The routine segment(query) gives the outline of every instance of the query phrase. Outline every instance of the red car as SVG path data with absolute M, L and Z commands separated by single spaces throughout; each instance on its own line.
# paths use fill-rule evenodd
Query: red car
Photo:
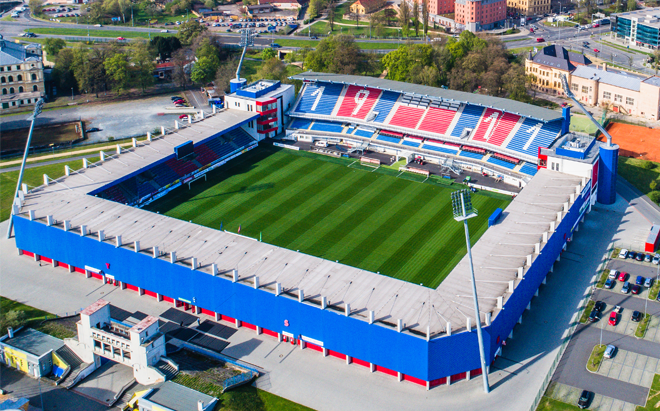
M 613 311 L 611 313 L 608 321 L 609 325 L 614 326 L 616 326 L 618 321 L 618 317 L 617 313 Z
M 601 50 L 594 48 L 596 49 L 593 49 L 595 53 L 599 53 L 600 51 Z
M 188 115 L 187 114 L 183 114 L 179 116 L 179 119 L 186 119 L 186 120 L 188 119 Z
M 117 37 L 117 40 L 123 41 L 121 40 L 127 40 L 125 38 L 121 37 Z
M 538 38 L 536 38 L 536 42 L 541 43 L 539 42 L 543 42 L 545 41 L 544 38 L 540 37 Z
M 627 280 L 628 274 L 629 273 L 624 272 L 620 272 L 619 277 L 618 275 L 618 280 L 622 282 L 625 282 Z
M 632 295 L 633 294 L 640 294 L 641 290 L 641 286 L 639 285 L 633 285 L 631 288 Z

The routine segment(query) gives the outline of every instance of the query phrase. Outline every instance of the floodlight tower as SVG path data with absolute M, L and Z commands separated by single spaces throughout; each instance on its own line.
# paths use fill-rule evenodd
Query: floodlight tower
M 14 196 L 12 200 L 12 211 L 13 209 L 13 205 L 20 189 L 22 182 L 23 176 L 32 136 L 35 123 L 37 118 L 41 113 L 44 102 L 43 98 L 39 98 L 36 103 L 33 113 L 27 120 L 31 120 L 31 123 L 23 157 L 16 188 Z M 13 226 L 13 220 L 11 216 L 10 216 L 7 234 L 7 239 L 11 238 L 11 234 Z
M 471 247 L 467 219 L 478 216 L 478 211 L 472 207 L 470 191 L 465 189 L 456 191 L 451 194 L 453 214 L 455 221 L 463 221 L 466 239 L 467 253 L 469 263 L 476 321 L 476 325 L 480 356 L 484 388 L 485 393 L 489 393 L 489 386 L 486 360 L 481 325 L 474 271 L 471 253 Z
M 241 37 L 240 44 L 243 48 L 242 54 L 239 63 L 236 73 L 236 79 L 230 80 L 230 92 L 233 93 L 238 89 L 242 87 L 247 83 L 246 79 L 240 77 L 240 73 L 242 65 L 247 48 L 254 45 L 254 33 L 251 29 L 247 28 L 241 30 Z

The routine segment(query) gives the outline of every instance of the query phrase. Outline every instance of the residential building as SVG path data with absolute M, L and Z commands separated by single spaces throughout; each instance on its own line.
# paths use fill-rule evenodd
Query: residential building
M 358 0 L 351 4 L 350 9 L 351 13 L 356 14 L 369 14 L 373 12 L 377 11 L 385 5 L 385 0 Z
M 551 0 L 507 0 L 507 6 L 510 12 L 514 12 L 521 16 L 527 16 L 540 15 L 550 13 L 551 9 Z
M 258 4 L 256 5 L 250 5 L 246 6 L 247 13 L 251 15 L 259 14 L 264 13 L 269 13 L 273 12 L 273 6 L 270 4 Z
M 525 63 L 525 73 L 532 76 L 534 86 L 544 92 L 556 94 L 563 94 L 563 89 L 560 77 L 563 74 L 570 78 L 570 74 L 579 66 L 585 66 L 592 63 L 585 55 L 571 52 L 560 46 L 556 45 L 552 45 L 541 48 L 534 56 L 530 50 Z
M 241 78 L 241 83 L 233 79 L 231 86 L 232 94 L 225 96 L 225 108 L 256 112 L 262 116 L 252 121 L 244 128 L 250 135 L 259 141 L 265 138 L 276 136 L 284 131 L 285 117 L 295 100 L 294 86 L 289 84 L 283 84 L 279 81 L 271 80 L 261 80 L 246 86 Z
M 577 99 L 587 105 L 607 107 L 613 111 L 633 116 L 642 117 L 655 121 L 660 118 L 660 76 L 643 77 L 619 71 L 608 70 L 607 63 L 599 67 L 579 66 L 571 74 L 570 80 L 571 88 Z
M 622 13 L 619 13 L 610 15 L 611 29 L 614 34 L 615 38 L 623 39 L 631 45 L 653 49 L 660 47 L 660 7 L 656 7 Z
M 307 0 L 277 0 L 275 1 L 269 2 L 274 8 L 283 9 L 299 9 L 303 7 L 303 5 L 307 4 Z
M 170 381 L 167 381 L 156 387 L 143 391 L 137 393 L 128 403 L 132 410 L 138 409 L 140 411 L 159 411 L 163 410 L 182 411 L 210 411 L 214 409 L 217 404 L 218 399 L 205 394 Z
M 506 0 L 455 0 L 454 18 L 459 27 L 472 32 L 497 28 L 503 23 L 506 18 L 507 6 Z
M 0 36 L 0 85 L 2 92 L 0 99 L 0 113 L 7 113 L 24 110 L 28 106 L 33 106 L 39 98 L 44 95 L 44 77 L 41 47 L 39 44 L 30 44 L 26 46 L 6 40 Z
M 77 324 L 77 341 L 67 340 L 67 344 L 85 363 L 99 363 L 98 358 L 102 357 L 132 367 L 136 379 L 140 384 L 147 385 L 166 381 L 165 377 L 156 367 L 166 353 L 165 336 L 160 332 L 158 318 L 151 316 L 147 316 L 141 319 L 131 317 L 122 321 L 110 317 L 110 304 L 106 301 L 101 299 L 84 309 Z M 114 278 L 106 274 L 106 281 L 114 282 Z
M 454 0 L 429 0 L 429 11 L 430 15 L 434 16 L 438 15 L 450 14 L 454 12 Z

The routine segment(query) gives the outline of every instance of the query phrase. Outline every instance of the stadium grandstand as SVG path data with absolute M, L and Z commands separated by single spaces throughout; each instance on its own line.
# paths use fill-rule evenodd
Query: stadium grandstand
M 521 185 L 536 173 L 537 155 L 540 148 L 550 147 L 569 121 L 570 112 L 562 113 L 505 99 L 368 77 L 307 72 L 291 77 L 304 82 L 303 88 L 289 115 L 293 119 L 287 133 L 327 133 L 339 138 L 368 140 L 376 150 L 394 151 L 404 155 L 408 152 L 437 161 L 445 157 L 452 157 L 471 168 L 480 167 L 493 173 L 507 173 L 511 184 L 519 180 Z M 355 131 L 365 126 L 374 131 L 366 133 Z
M 263 139 L 252 124 L 263 115 L 245 104 L 239 109 L 226 109 L 151 137 L 111 155 L 102 153 L 101 160 L 56 180 L 44 176 L 44 185 L 33 189 L 23 186 L 12 208 L 16 246 L 20 254 L 58 266 L 179 307 L 305 348 L 406 381 L 429 388 L 475 377 L 481 373 L 475 324 L 483 325 L 486 362 L 492 364 L 561 253 L 595 202 L 598 176 L 598 144 L 594 139 L 565 133 L 568 121 L 559 113 L 507 100 L 362 77 L 307 73 L 294 77 L 306 81 L 288 114 L 292 118 L 286 138 L 307 134 L 333 141 L 353 141 L 355 150 L 374 145 L 387 153 L 398 152 L 440 158 L 501 170 L 526 183 L 472 248 L 480 311 L 477 319 L 471 309 L 468 257 L 457 255 L 455 265 L 436 289 L 300 252 L 213 227 L 148 211 L 143 206 L 199 178 L 259 145 L 269 145 L 279 153 L 298 151 L 299 147 Z M 317 167 L 320 156 L 304 152 L 299 168 L 306 178 L 316 169 L 334 170 L 329 166 Z M 429 215 L 451 220 L 451 207 L 440 208 L 431 200 L 419 208 L 438 208 Z M 348 178 L 377 179 L 371 171 L 347 171 Z M 270 165 L 276 170 L 291 162 L 284 156 Z M 414 247 L 437 247 L 432 241 Z M 365 191 L 360 185 L 344 188 Z M 255 171 L 267 175 L 265 167 Z

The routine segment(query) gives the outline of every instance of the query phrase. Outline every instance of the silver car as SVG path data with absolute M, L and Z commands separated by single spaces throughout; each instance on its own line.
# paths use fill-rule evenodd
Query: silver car
M 609 359 L 613 357 L 615 353 L 616 349 L 617 348 L 613 345 L 607 345 L 606 349 L 604 353 L 604 358 L 608 358 Z

